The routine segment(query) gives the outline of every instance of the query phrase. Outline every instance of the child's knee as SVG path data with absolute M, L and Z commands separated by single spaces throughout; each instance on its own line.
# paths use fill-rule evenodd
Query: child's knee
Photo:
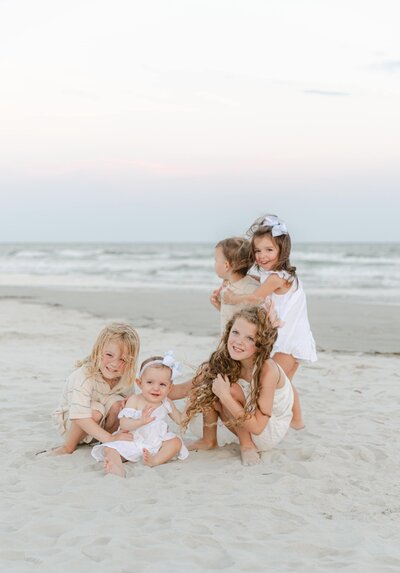
M 123 402 L 124 401 L 120 400 L 116 402 L 115 402 L 110 408 L 107 414 L 107 417 L 111 416 L 110 415 L 114 416 L 118 416 L 118 415 L 121 410 L 121 409 Z
M 169 442 L 171 449 L 173 449 L 174 452 L 177 453 L 179 452 L 182 446 L 182 443 L 180 439 L 176 437 L 169 441 Z
M 103 417 L 102 413 L 97 410 L 92 410 L 92 418 L 96 423 L 100 423 Z

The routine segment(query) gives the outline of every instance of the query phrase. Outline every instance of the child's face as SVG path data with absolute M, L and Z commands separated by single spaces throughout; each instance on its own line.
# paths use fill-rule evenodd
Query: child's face
M 279 249 L 276 243 L 273 238 L 267 235 L 263 235 L 265 236 L 254 238 L 254 253 L 256 262 L 259 266 L 265 270 L 272 270 L 277 262 L 279 257 Z
M 256 333 L 257 329 L 255 325 L 247 321 L 245 318 L 240 317 L 235 320 L 230 332 L 227 343 L 228 351 L 230 356 L 233 360 L 242 361 L 253 357 L 256 351 L 256 347 L 255 343 L 256 339 Z
M 156 404 L 162 402 L 167 396 L 172 386 L 171 375 L 171 370 L 167 367 L 155 367 L 149 366 L 144 371 L 141 378 L 136 381 L 141 390 L 143 396 L 148 402 Z
M 215 272 L 219 278 L 225 279 L 228 278 L 229 264 L 223 253 L 222 247 L 217 247 L 214 252 L 215 264 L 214 266 Z
M 104 345 L 100 365 L 100 370 L 102 375 L 105 380 L 114 380 L 121 377 L 123 375 L 126 365 L 126 349 L 115 341 L 111 341 Z

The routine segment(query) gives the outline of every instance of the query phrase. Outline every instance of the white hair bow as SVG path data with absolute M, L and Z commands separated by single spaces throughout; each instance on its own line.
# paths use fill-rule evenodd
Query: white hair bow
M 262 226 L 271 227 L 272 231 L 272 236 L 275 237 L 288 234 L 286 224 L 274 215 L 267 215 L 262 222 Z
M 162 364 L 169 367 L 172 371 L 172 380 L 182 375 L 182 371 L 180 362 L 176 361 L 173 355 L 173 351 L 171 350 L 164 354 L 164 357 L 162 361 Z

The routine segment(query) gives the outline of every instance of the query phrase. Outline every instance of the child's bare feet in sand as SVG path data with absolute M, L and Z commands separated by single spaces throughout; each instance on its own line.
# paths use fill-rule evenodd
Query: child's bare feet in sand
M 50 456 L 55 456 L 62 455 L 71 454 L 76 450 L 72 450 L 72 451 L 64 445 L 62 446 L 56 447 L 46 452 L 38 452 L 41 453 L 45 453 Z
M 257 450 L 255 448 L 249 447 L 240 447 L 242 465 L 247 466 L 257 465 L 257 464 L 261 463 L 261 459 L 259 454 Z
M 210 440 L 200 439 L 198 441 L 192 442 L 187 445 L 188 450 L 192 451 L 195 450 L 208 450 L 213 449 L 218 447 L 218 442 L 214 440 Z
M 157 463 L 155 459 L 157 455 L 154 455 L 150 454 L 149 450 L 148 450 L 144 448 L 143 451 L 143 463 L 147 466 L 151 467 L 155 467 L 155 466 L 160 464 L 158 463 Z
M 116 475 L 122 477 L 127 477 L 124 469 L 122 459 L 118 452 L 110 448 L 104 448 L 104 461 L 103 466 L 105 474 L 111 474 Z

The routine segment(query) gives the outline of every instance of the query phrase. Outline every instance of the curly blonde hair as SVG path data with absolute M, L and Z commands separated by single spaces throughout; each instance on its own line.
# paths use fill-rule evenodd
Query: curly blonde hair
M 239 380 L 241 372 L 241 362 L 235 360 L 230 357 L 227 344 L 231 329 L 234 323 L 239 317 L 256 326 L 255 344 L 256 350 L 254 357 L 253 376 L 250 394 L 246 402 L 243 415 L 234 424 L 239 425 L 254 414 L 258 406 L 258 402 L 261 389 L 261 371 L 266 360 L 270 358 L 273 346 L 277 337 L 277 328 L 272 325 L 268 313 L 263 307 L 247 306 L 237 312 L 227 324 L 217 348 L 211 355 L 208 361 L 201 364 L 194 376 L 186 410 L 186 415 L 182 423 L 183 429 L 187 429 L 189 422 L 195 415 L 206 412 L 212 409 L 213 405 L 218 399 L 212 391 L 212 384 L 218 374 L 227 375 L 231 384 L 235 383 Z
M 124 352 L 124 357 L 126 365 L 119 382 L 123 388 L 129 388 L 132 384 L 136 376 L 137 360 L 140 348 L 140 341 L 138 333 L 133 327 L 126 323 L 111 323 L 102 329 L 96 340 L 89 356 L 77 362 L 76 367 L 85 366 L 87 375 L 102 379 L 101 371 L 100 369 L 102 356 L 105 346 L 110 342 L 116 342 Z

